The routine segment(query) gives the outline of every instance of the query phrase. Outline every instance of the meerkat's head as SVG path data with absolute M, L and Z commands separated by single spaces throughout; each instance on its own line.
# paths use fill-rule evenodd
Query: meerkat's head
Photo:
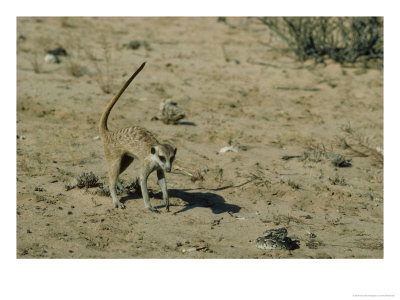
M 151 153 L 153 156 L 154 160 L 161 169 L 167 172 L 171 171 L 172 164 L 175 158 L 176 153 L 177 149 L 167 144 L 161 144 L 151 148 Z

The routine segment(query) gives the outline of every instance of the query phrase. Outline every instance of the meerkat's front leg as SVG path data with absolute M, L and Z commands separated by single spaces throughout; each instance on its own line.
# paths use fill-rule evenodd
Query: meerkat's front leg
M 164 171 L 159 169 L 157 172 L 158 182 L 162 191 L 163 199 L 165 203 L 166 211 L 169 212 L 169 200 L 167 186 L 165 175 Z
M 149 199 L 149 197 L 147 185 L 147 181 L 148 177 L 151 172 L 151 171 L 149 168 L 149 166 L 144 166 L 141 172 L 140 177 L 140 182 L 141 190 L 144 202 L 146 208 L 154 212 L 157 212 L 157 210 L 151 206 Z

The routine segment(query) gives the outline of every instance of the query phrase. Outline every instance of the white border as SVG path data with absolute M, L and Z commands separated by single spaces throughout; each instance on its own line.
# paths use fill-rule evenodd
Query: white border
M 397 6 L 374 1 L 275 1 L 271 3 L 264 1 L 119 1 L 51 1 L 15 1 L 3 6 L 1 25 L 2 40 L 1 57 L 6 62 L 1 74 L 1 82 L 6 91 L 1 100 L 6 106 L 1 121 L 1 135 L 7 139 L 2 146 L 2 192 L 7 191 L 2 200 L 1 221 L 1 288 L 2 299 L 119 299 L 123 297 L 131 299 L 156 299 L 160 298 L 191 299 L 354 299 L 353 294 L 395 294 L 397 299 L 400 295 L 397 282 L 399 262 L 398 221 L 398 181 L 399 165 L 398 154 L 399 102 L 398 89 L 399 73 L 398 12 Z M 320 16 L 343 15 L 377 15 L 385 17 L 385 199 L 385 258 L 381 260 L 234 260 L 16 260 L 15 225 L 15 102 L 16 62 L 8 58 L 15 57 L 16 17 L 32 15 L 53 16 L 61 15 L 82 16 L 188 16 L 315 15 Z

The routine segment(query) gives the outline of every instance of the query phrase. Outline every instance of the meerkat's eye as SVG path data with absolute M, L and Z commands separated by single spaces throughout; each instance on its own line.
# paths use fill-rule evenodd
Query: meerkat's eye
M 166 161 L 165 157 L 163 156 L 159 156 L 159 157 L 161 161 L 161 162 L 165 163 Z

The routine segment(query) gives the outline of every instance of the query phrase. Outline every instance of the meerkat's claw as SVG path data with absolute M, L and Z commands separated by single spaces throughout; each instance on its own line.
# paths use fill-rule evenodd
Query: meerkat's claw
M 166 206 L 166 212 L 167 212 L 171 211 L 169 210 L 169 206 Z

